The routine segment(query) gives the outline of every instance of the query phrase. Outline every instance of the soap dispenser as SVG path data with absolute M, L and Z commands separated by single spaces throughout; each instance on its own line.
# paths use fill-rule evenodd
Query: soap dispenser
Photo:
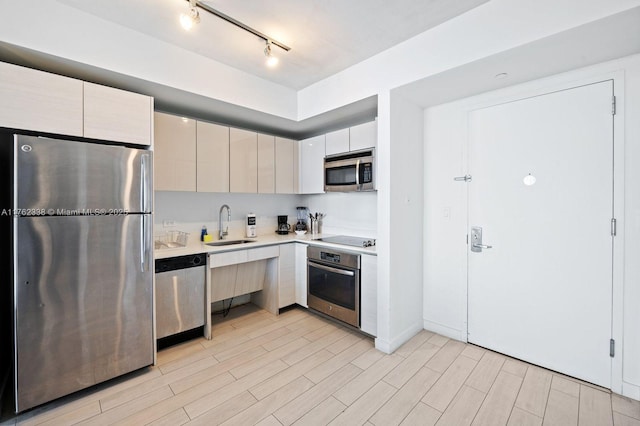
M 207 235 L 208 234 L 206 226 L 203 226 L 201 231 L 201 235 L 200 239 L 203 243 L 205 239 L 205 235 Z

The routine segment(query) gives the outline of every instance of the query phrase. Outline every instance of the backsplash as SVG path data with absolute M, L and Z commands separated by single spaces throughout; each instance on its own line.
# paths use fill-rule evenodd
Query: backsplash
M 302 205 L 308 206 L 310 213 L 320 212 L 325 214 L 320 232 L 334 234 L 341 234 L 372 238 L 377 238 L 377 192 L 351 192 L 349 193 L 330 193 L 302 196 Z
M 219 211 L 222 204 L 227 204 L 231 211 L 231 221 L 229 225 L 229 238 L 244 238 L 247 213 L 256 213 L 257 236 L 276 233 L 278 215 L 288 215 L 288 221 L 293 228 L 297 220 L 297 206 L 307 206 L 311 213 L 320 212 L 325 214 L 320 232 L 332 234 L 340 234 L 376 238 L 377 234 L 377 192 L 349 193 L 331 193 L 312 195 L 276 194 L 203 193 L 190 192 L 154 191 L 154 234 L 158 235 L 170 230 L 177 230 L 190 233 L 189 238 L 199 238 L 202 225 L 206 226 L 209 232 L 217 240 Z M 223 219 L 226 227 L 226 210 Z

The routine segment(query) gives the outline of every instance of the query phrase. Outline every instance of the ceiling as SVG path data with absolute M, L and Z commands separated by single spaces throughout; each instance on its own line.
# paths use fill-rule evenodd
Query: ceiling
M 279 0 L 273 3 L 262 0 L 208 0 L 203 3 L 292 48 L 288 53 L 274 45 L 273 53 L 281 59 L 275 69 L 265 66 L 264 40 L 199 8 L 201 22 L 187 32 L 179 25 L 179 15 L 189 11 L 188 0 L 58 0 L 58 2 L 169 43 L 289 88 L 299 90 L 377 54 L 488 1 L 483 0 Z

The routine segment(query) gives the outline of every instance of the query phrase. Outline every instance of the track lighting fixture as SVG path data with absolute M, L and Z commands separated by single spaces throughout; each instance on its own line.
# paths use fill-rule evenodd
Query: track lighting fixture
M 267 66 L 272 67 L 276 66 L 278 64 L 279 60 L 276 56 L 273 55 L 271 48 L 271 42 L 272 41 L 268 40 L 266 42 L 266 46 L 264 50 L 264 53 L 266 57 L 266 62 Z
M 213 8 L 204 2 L 196 0 L 187 0 L 189 3 L 190 9 L 188 14 L 181 14 L 180 19 L 181 24 L 185 30 L 189 30 L 196 24 L 200 22 L 198 8 L 200 8 L 260 38 L 266 42 L 264 53 L 267 58 L 266 63 L 268 66 L 272 67 L 278 64 L 279 60 L 276 56 L 273 55 L 271 46 L 274 45 L 288 52 L 291 48 L 281 43 L 276 41 L 262 33 L 231 17 Z
M 199 13 L 196 7 L 198 1 L 194 0 L 189 0 L 190 5 L 190 9 L 188 14 L 182 13 L 180 16 L 180 22 L 183 28 L 188 31 L 194 26 L 192 25 L 199 23 L 200 21 Z

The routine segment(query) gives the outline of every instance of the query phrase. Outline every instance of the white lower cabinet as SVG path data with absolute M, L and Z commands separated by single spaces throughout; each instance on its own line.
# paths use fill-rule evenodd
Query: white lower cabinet
M 295 243 L 295 301 L 297 304 L 306 308 L 308 307 L 307 302 L 307 244 L 299 243 Z
M 367 255 L 363 254 L 361 257 L 361 285 L 360 290 L 361 300 L 360 305 L 361 325 L 360 327 L 362 331 L 373 336 L 377 336 L 377 257 L 373 255 Z
M 278 308 L 281 308 L 292 305 L 296 303 L 296 249 L 297 243 L 280 245 L 280 255 L 278 261 Z

